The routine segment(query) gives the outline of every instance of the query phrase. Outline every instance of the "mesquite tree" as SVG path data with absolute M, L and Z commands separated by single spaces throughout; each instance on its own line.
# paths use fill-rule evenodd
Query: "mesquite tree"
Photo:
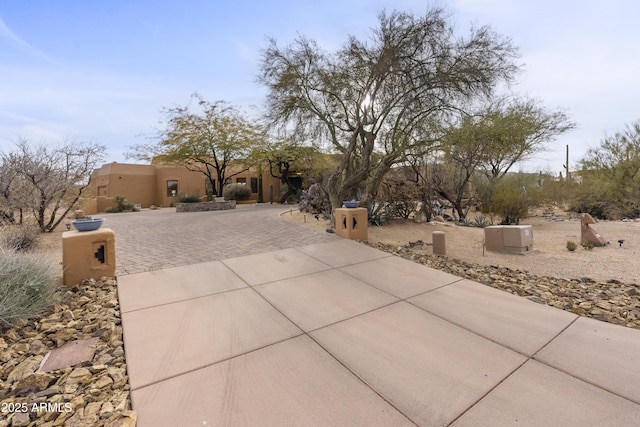
M 366 42 L 351 36 L 342 48 L 334 52 L 324 52 L 316 42 L 302 36 L 282 49 L 273 39 L 263 51 L 259 80 L 268 88 L 267 115 L 272 125 L 304 131 L 319 140 L 327 141 L 340 158 L 326 185 L 333 208 L 362 192 L 372 197 L 376 195 L 380 182 L 392 166 L 402 160 L 408 151 L 427 150 L 440 138 L 436 130 L 441 119 L 470 98 L 490 96 L 498 83 L 510 80 L 519 67 L 515 64 L 516 50 L 509 40 L 484 27 L 472 29 L 466 38 L 456 36 L 447 14 L 441 8 L 432 8 L 423 17 L 397 12 L 380 14 L 378 24 Z

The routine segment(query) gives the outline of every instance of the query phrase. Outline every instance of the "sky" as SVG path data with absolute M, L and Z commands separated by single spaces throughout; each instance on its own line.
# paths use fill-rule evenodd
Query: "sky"
M 511 90 L 519 95 L 535 98 L 548 110 L 563 110 L 578 126 L 549 144 L 549 148 L 521 166 L 522 170 L 560 173 L 565 160 L 565 146 L 569 144 L 570 166 L 574 169 L 589 147 L 597 147 L 601 140 L 639 119 L 640 71 L 640 27 L 636 22 L 640 12 L 640 3 L 635 0 L 446 0 L 435 1 L 417 0 L 229 0 L 116 0 L 102 1 L 68 0 L 55 2 L 48 0 L 11 1 L 0 0 L 0 151 L 9 152 L 21 137 L 35 144 L 51 144 L 65 140 L 98 142 L 108 147 L 106 162 L 133 162 L 124 155 L 133 145 L 144 143 L 162 127 L 162 109 L 187 105 L 196 92 L 209 101 L 225 100 L 252 114 L 260 114 L 267 91 L 256 82 L 261 50 L 271 36 L 283 46 L 301 34 L 316 40 L 328 51 L 339 49 L 350 35 L 366 38 L 382 10 L 399 10 L 421 15 L 432 5 L 446 8 L 459 36 L 464 36 L 471 25 L 487 25 L 508 38 L 519 48 L 522 70 Z

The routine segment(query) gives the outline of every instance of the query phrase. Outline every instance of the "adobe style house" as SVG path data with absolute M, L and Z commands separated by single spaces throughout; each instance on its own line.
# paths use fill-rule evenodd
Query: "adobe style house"
M 185 166 L 158 163 L 146 164 L 131 164 L 112 162 L 92 171 L 89 192 L 92 196 L 83 207 L 86 214 L 94 214 L 100 212 L 104 212 L 107 207 L 115 206 L 113 199 L 116 195 L 125 196 L 130 203 L 139 204 L 145 209 L 153 205 L 160 207 L 168 207 L 176 202 L 175 195 L 186 194 L 197 194 L 205 201 L 209 184 L 204 174 L 188 170 Z M 228 179 L 228 183 L 242 183 L 252 188 L 251 200 L 258 200 L 258 170 L 252 168 Z M 280 193 L 280 181 L 265 171 L 262 175 L 263 198 L 265 202 L 278 201 Z M 227 176 L 233 174 L 235 170 L 227 168 Z

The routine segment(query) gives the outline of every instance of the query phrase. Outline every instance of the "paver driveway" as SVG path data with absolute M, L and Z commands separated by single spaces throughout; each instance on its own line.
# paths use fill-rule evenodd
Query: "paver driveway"
M 176 213 L 175 208 L 165 208 L 157 210 L 145 210 L 139 213 L 106 214 L 104 227 L 112 228 L 116 233 L 117 260 L 116 267 L 116 275 L 129 274 L 229 258 L 337 239 L 335 235 L 327 233 L 319 233 L 300 226 L 283 221 L 278 215 L 287 209 L 281 205 L 266 205 L 240 205 L 234 210 L 210 212 Z

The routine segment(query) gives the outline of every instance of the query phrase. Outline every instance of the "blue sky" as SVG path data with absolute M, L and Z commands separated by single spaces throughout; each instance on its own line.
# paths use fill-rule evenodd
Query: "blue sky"
M 539 99 L 548 109 L 562 109 L 578 124 L 578 129 L 557 139 L 547 151 L 523 165 L 525 169 L 561 172 L 566 144 L 570 144 L 570 164 L 575 165 L 588 147 L 596 146 L 602 138 L 639 119 L 640 26 L 635 22 L 640 13 L 640 3 L 633 0 L 590 1 L 558 0 L 458 0 L 431 2 L 416 0 L 358 0 L 290 1 L 120 0 L 98 1 L 74 0 L 0 1 L 0 150 L 7 152 L 20 137 L 36 143 L 51 143 L 65 139 L 95 141 L 108 146 L 108 161 L 123 162 L 127 147 L 142 142 L 160 126 L 161 108 L 186 105 L 195 91 L 210 101 L 223 99 L 251 111 L 259 111 L 266 91 L 255 82 L 260 53 L 270 35 L 283 44 L 302 34 L 315 39 L 328 50 L 339 48 L 350 34 L 363 37 L 375 25 L 377 12 L 383 9 L 424 13 L 429 5 L 440 5 L 450 11 L 461 36 L 471 24 L 490 25 L 498 32 L 511 38 L 520 49 L 523 70 L 513 91 Z

